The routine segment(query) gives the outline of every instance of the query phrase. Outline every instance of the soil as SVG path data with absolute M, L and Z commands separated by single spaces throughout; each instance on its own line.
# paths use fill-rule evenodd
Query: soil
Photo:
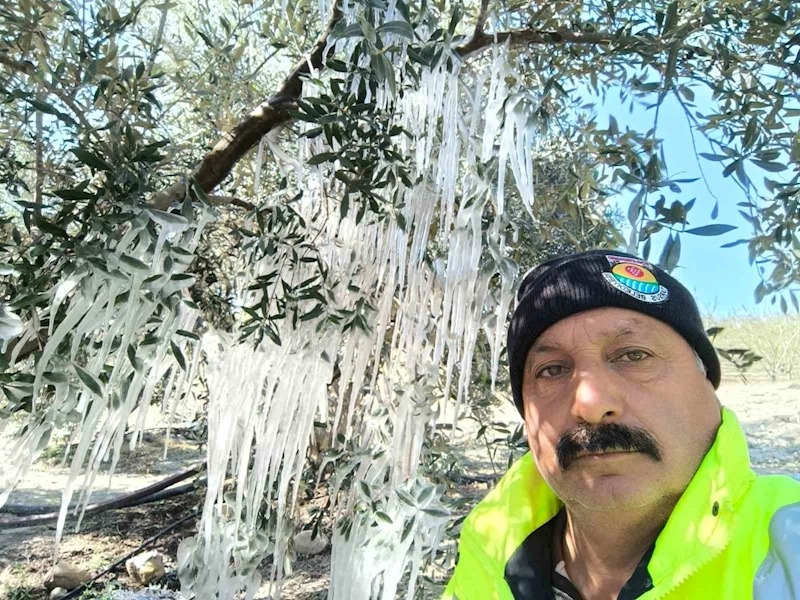
M 727 381 L 718 392 L 722 402 L 736 413 L 746 431 L 754 469 L 760 473 L 783 473 L 800 480 L 800 384 L 788 382 L 745 384 Z M 78 534 L 68 525 L 61 546 L 61 559 L 95 574 L 160 530 L 197 509 L 203 500 L 201 490 L 164 501 L 86 517 Z M 53 561 L 55 524 L 0 532 L 0 597 L 12 600 L 45 600 L 49 595 L 41 585 Z M 203 447 L 194 441 L 172 436 L 167 461 L 162 460 L 164 444 L 162 430 L 148 434 L 140 448 L 133 454 L 123 455 L 110 486 L 93 493 L 92 501 L 97 502 L 149 485 L 202 460 L 205 454 Z M 459 513 L 466 514 L 486 493 L 495 475 L 501 475 L 509 453 L 501 450 L 489 461 L 484 438 L 477 436 L 481 424 L 462 419 L 451 451 L 464 478 L 450 490 L 451 497 L 460 501 Z M 46 452 L 9 498 L 8 504 L 58 505 L 68 470 L 60 465 L 63 447 Z M 330 552 L 330 548 L 315 556 L 298 556 L 293 565 L 293 573 L 285 580 L 282 597 L 291 600 L 322 600 L 327 594 Z M 177 586 L 174 573 L 176 552 L 180 540 L 195 533 L 196 521 L 191 518 L 152 546 L 166 556 L 167 577 L 159 583 L 173 588 Z M 445 541 L 446 558 L 426 572 L 421 592 L 424 598 L 437 598 L 442 590 L 455 556 L 455 544 L 453 539 Z M 122 565 L 82 597 L 107 597 L 112 589 L 136 590 L 140 587 L 129 579 Z M 511 431 L 520 422 L 515 410 L 508 402 L 503 407 L 495 408 L 489 416 L 496 429 Z M 300 524 L 310 523 L 309 504 L 301 507 Z M 269 595 L 269 587 L 264 585 L 255 598 L 266 599 Z M 269 564 L 266 560 L 261 569 L 265 578 L 269 577 Z M 330 523 L 324 521 L 323 527 L 330 535 Z M 0 513 L 0 519 L 11 518 L 8 514 Z

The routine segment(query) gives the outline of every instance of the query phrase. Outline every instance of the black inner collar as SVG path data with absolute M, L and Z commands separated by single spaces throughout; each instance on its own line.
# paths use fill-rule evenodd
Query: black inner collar
M 555 600 L 553 589 L 555 564 L 553 564 L 552 553 L 553 538 L 559 515 L 566 509 L 562 508 L 560 513 L 534 531 L 525 539 L 506 564 L 504 576 L 515 600 Z M 644 555 L 630 578 L 623 587 L 618 596 L 618 600 L 634 600 L 654 587 L 647 568 L 655 547 L 654 543 Z M 569 581 L 564 578 L 558 578 L 559 589 L 563 589 Z M 573 585 L 572 590 L 564 589 L 564 591 L 578 593 Z M 575 599 L 580 600 L 579 594 Z

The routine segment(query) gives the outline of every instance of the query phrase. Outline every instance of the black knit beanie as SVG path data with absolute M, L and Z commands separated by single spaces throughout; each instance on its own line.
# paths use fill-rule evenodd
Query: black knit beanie
M 526 274 L 517 295 L 517 306 L 509 326 L 507 350 L 513 399 L 519 411 L 523 416 L 522 387 L 525 362 L 529 350 L 539 336 L 548 328 L 559 321 L 574 314 L 601 307 L 617 307 L 637 311 L 667 323 L 693 347 L 706 367 L 708 378 L 716 389 L 721 381 L 720 365 L 715 350 L 705 332 L 696 303 L 688 290 L 674 278 L 660 268 L 626 253 L 607 250 L 594 250 L 548 260 Z

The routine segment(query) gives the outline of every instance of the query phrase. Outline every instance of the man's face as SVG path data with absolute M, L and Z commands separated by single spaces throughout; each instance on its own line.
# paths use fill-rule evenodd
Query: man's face
M 526 358 L 522 391 L 528 442 L 540 473 L 563 502 L 593 510 L 632 509 L 663 504 L 664 499 L 679 499 L 712 443 L 721 421 L 720 405 L 689 344 L 667 324 L 637 312 L 618 308 L 603 308 L 576 314 L 553 325 L 539 336 Z

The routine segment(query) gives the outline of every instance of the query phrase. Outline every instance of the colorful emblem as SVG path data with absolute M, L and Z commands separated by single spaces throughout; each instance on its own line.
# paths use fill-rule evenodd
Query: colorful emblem
M 607 255 L 606 257 L 611 266 L 611 272 L 604 272 L 603 276 L 615 288 L 643 302 L 658 303 L 666 301 L 670 295 L 667 288 L 659 284 L 653 272 L 653 267 L 648 263 L 632 258 Z

